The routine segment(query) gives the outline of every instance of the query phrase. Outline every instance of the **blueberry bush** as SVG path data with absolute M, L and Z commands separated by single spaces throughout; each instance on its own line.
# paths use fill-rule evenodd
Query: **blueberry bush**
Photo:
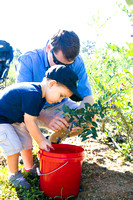
M 102 50 L 97 51 L 91 55 L 84 58 L 87 68 L 88 77 L 93 89 L 93 92 L 96 100 L 100 100 L 101 104 L 106 108 L 106 113 L 104 118 L 102 121 L 102 129 L 106 134 L 105 128 L 110 132 L 112 132 L 112 136 L 116 142 L 118 136 L 122 138 L 120 143 L 121 151 L 132 156 L 133 150 L 133 110 L 132 101 L 133 87 L 132 82 L 133 84 L 133 76 L 132 72 L 133 62 L 133 43 L 127 43 L 125 47 L 121 47 L 121 48 L 114 44 L 107 44 L 106 48 Z

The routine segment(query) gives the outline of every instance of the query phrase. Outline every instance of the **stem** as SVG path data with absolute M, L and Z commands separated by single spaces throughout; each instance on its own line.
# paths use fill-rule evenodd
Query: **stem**
M 116 110 L 120 116 L 122 121 L 124 122 L 125 127 L 126 126 L 125 130 L 126 128 L 128 138 L 128 142 L 130 146 L 131 150 L 132 148 L 130 142 L 130 137 L 129 139 L 130 133 L 130 127 L 127 122 L 125 118 L 120 109 L 121 108 L 116 107 L 116 104 L 113 108 L 115 109 L 113 110 Z
M 132 159 L 133 161 L 133 157 L 125 152 L 124 151 L 114 140 L 112 137 L 111 133 L 107 132 L 109 131 L 105 129 L 106 132 L 109 136 L 116 147 L 118 149 L 125 155 L 129 157 L 131 161 Z
M 125 123 L 127 132 L 129 135 L 130 129 L 130 127 L 127 122 L 125 118 L 120 109 L 121 108 L 116 107 L 116 104 L 113 108 L 115 109 L 113 110 L 116 110 L 120 116 L 123 122 Z

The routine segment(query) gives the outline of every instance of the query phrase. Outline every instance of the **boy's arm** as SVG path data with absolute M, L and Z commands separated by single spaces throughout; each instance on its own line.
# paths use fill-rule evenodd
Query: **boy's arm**
M 51 149 L 49 148 L 53 148 L 51 142 L 45 138 L 43 134 L 41 132 L 36 122 L 37 118 L 37 117 L 29 115 L 30 114 L 25 113 L 24 116 L 24 121 L 27 128 L 31 136 L 32 136 L 39 146 L 39 148 L 43 149 L 47 151 L 48 151 Z

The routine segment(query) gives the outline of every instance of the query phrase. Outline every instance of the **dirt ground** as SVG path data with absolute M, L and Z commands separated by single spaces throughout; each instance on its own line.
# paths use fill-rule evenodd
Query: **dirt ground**
M 79 195 L 75 198 L 72 199 L 79 200 L 133 200 L 133 165 L 132 163 L 128 161 L 124 161 L 124 158 L 122 158 L 120 153 L 116 152 L 114 152 L 113 147 L 113 145 L 109 147 L 109 146 L 105 144 L 100 140 L 96 141 L 92 139 L 90 139 L 87 141 L 81 143 L 81 142 L 78 137 L 74 138 L 70 138 L 65 140 L 65 143 L 79 145 L 83 147 L 85 151 L 85 158 L 83 162 L 81 178 L 80 190 Z
M 77 197 L 73 198 L 73 200 L 133 200 L 133 163 L 124 160 L 120 153 L 114 151 L 113 144 L 107 145 L 102 142 L 101 139 L 97 140 L 90 139 L 87 141 L 83 142 L 82 143 L 78 137 L 73 137 L 75 138 L 70 138 L 66 139 L 63 143 L 78 145 L 83 147 L 85 151 L 85 158 L 83 162 L 82 168 L 80 188 L 80 191 Z

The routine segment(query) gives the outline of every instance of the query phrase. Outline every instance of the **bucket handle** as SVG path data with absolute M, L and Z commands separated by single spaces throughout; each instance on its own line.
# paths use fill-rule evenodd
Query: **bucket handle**
M 36 168 L 38 176 L 44 175 L 48 175 L 55 172 L 63 167 L 67 164 L 68 164 L 68 161 L 65 162 L 67 163 L 65 163 L 61 166 L 52 171 L 47 173 L 41 174 L 39 168 Z

